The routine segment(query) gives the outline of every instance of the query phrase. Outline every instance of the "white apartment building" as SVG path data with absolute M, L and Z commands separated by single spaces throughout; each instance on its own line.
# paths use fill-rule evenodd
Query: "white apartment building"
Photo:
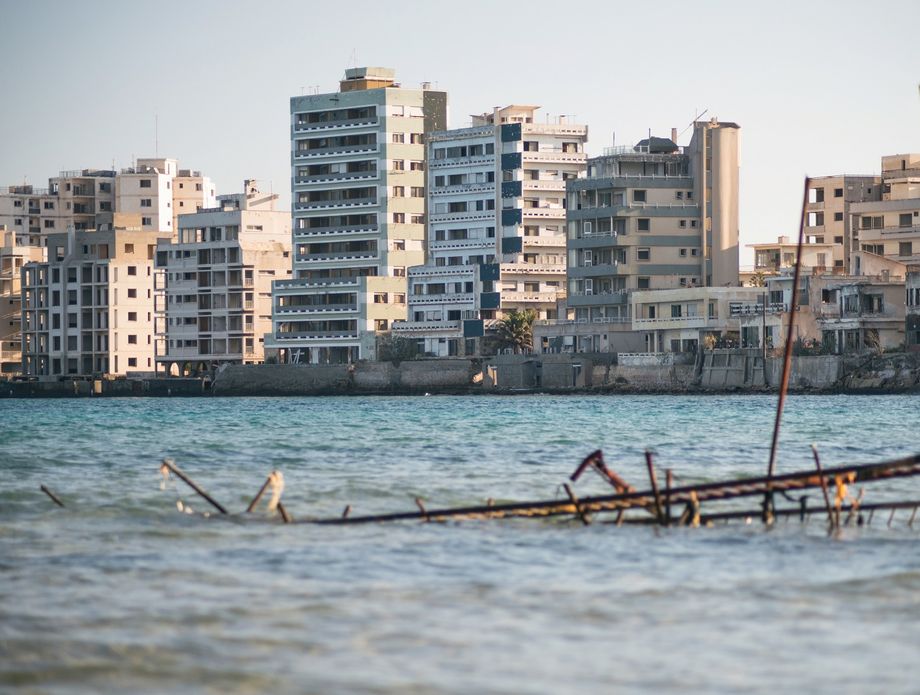
M 291 211 L 274 209 L 279 195 L 262 193 L 256 181 L 246 180 L 243 194 L 218 196 L 216 207 L 179 216 L 178 240 L 159 242 L 156 258 L 156 366 L 171 375 L 192 375 L 211 371 L 224 364 L 250 364 L 264 362 L 264 335 L 271 332 L 272 282 L 291 275 Z
M 153 273 L 156 245 L 162 234 L 154 231 L 140 231 L 138 218 L 116 216 L 114 228 L 103 231 L 69 231 L 47 237 L 47 260 L 24 265 L 21 270 L 22 296 L 22 371 L 26 376 L 48 377 L 109 374 L 150 373 L 154 372 L 153 317 Z
M 920 260 L 920 154 L 901 154 L 882 157 L 881 199 L 868 202 L 854 203 L 849 207 L 853 217 L 852 228 L 857 231 L 859 250 L 907 264 L 917 264 Z M 855 274 L 865 273 L 858 254 L 854 254 L 851 264 L 851 271 Z
M 0 378 L 6 378 L 20 374 L 22 362 L 21 345 L 21 310 L 22 306 L 21 287 L 21 267 L 28 262 L 41 262 L 44 258 L 44 248 L 18 243 L 16 233 L 0 225 Z
M 178 215 L 192 213 L 203 208 L 212 208 L 216 206 L 215 188 L 211 180 L 197 171 L 179 169 L 177 160 L 165 158 L 138 159 L 134 167 L 123 169 L 115 179 L 115 210 L 124 214 L 135 214 L 140 216 L 142 229 L 169 233 L 175 237 L 178 226 Z
M 420 352 L 437 356 L 477 354 L 487 326 L 511 309 L 533 309 L 541 319 L 556 318 L 557 302 L 565 297 L 565 182 L 584 173 L 587 160 L 584 150 L 588 127 L 569 123 L 562 116 L 554 123 L 539 123 L 536 106 L 512 105 L 473 117 L 472 127 L 432 133 L 428 141 L 428 207 L 426 264 L 409 269 L 408 320 L 393 326 L 397 334 L 418 340 Z
M 425 138 L 431 131 L 444 129 L 446 120 L 446 93 L 429 89 L 426 83 L 418 89 L 403 88 L 395 80 L 395 72 L 389 68 L 364 67 L 347 70 L 338 92 L 291 98 L 293 279 L 274 283 L 273 329 L 265 344 L 284 362 L 329 363 L 376 358 L 376 333 L 389 330 L 394 320 L 406 318 L 406 269 L 424 262 L 425 198 Z

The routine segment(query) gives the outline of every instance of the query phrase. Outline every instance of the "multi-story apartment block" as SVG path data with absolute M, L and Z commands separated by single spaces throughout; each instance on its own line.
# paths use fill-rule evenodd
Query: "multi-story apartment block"
M 124 214 L 135 214 L 140 216 L 142 229 L 166 232 L 175 237 L 178 226 L 178 215 L 192 213 L 203 208 L 212 208 L 216 206 L 215 188 L 210 179 L 201 175 L 200 171 L 180 170 L 176 159 L 160 158 L 138 159 L 134 167 L 123 169 L 115 180 L 115 203 L 117 211 Z
M 891 263 L 876 276 L 850 276 L 813 269 L 801 277 L 795 317 L 795 339 L 811 347 L 821 346 L 828 352 L 842 353 L 894 347 L 904 339 L 904 310 L 901 293 L 904 287 L 904 265 Z M 759 290 L 764 298 L 733 310 L 741 325 L 742 341 L 745 346 L 761 347 L 764 336 L 767 348 L 779 348 L 785 343 L 792 302 L 793 273 L 786 272 L 766 279 L 766 287 Z
M 67 375 L 123 374 L 154 371 L 153 318 L 153 271 L 156 246 L 162 233 L 141 230 L 137 217 L 115 215 L 114 227 L 106 230 L 78 232 L 74 230 L 47 236 L 47 260 L 24 265 L 21 270 L 22 294 L 22 371 L 27 376 L 52 377 Z
M 271 282 L 291 276 L 291 212 L 274 209 L 278 195 L 261 193 L 256 181 L 247 180 L 242 194 L 219 196 L 217 207 L 179 216 L 178 241 L 161 241 L 157 248 L 156 365 L 172 375 L 208 372 L 224 364 L 261 363 L 264 359 L 263 336 L 271 331 Z
M 782 271 L 794 268 L 796 264 L 798 245 L 787 236 L 780 236 L 776 243 L 749 244 L 748 247 L 754 249 L 755 259 L 754 272 L 766 275 L 776 274 Z M 830 271 L 845 273 L 845 268 L 837 263 L 835 258 L 839 249 L 835 244 L 819 242 L 813 238 L 803 244 L 801 266 L 807 268 L 819 268 L 819 272 Z
M 826 254 L 826 263 L 819 264 L 846 273 L 851 266 L 851 253 L 859 249 L 856 232 L 859 228 L 852 225 L 851 204 L 881 199 L 881 179 L 877 176 L 838 175 L 812 178 L 809 182 L 808 201 L 806 205 L 805 233 L 809 244 L 830 245 L 831 249 L 819 251 Z
M 0 191 L 0 223 L 16 234 L 18 243 L 40 246 L 47 235 L 64 232 L 71 226 L 78 231 L 94 229 L 113 222 L 115 171 L 85 169 L 78 171 L 62 171 L 58 177 L 50 178 L 48 188 L 37 188 L 30 185 L 11 186 Z
M 913 266 L 908 269 L 906 276 L 906 305 L 905 328 L 905 345 L 908 350 L 915 351 L 920 351 L 920 266 Z
M 917 263 L 920 259 L 920 154 L 889 155 L 882 158 L 881 199 L 851 204 L 852 224 L 861 250 L 905 263 Z M 857 259 L 853 258 L 851 271 L 857 274 L 864 272 Z
M 642 141 L 632 148 L 610 148 L 602 156 L 588 161 L 588 177 L 568 182 L 568 305 L 577 320 L 617 319 L 629 316 L 628 294 L 631 290 L 662 289 L 697 286 L 738 285 L 738 164 L 739 126 L 714 120 L 694 124 L 690 146 L 681 148 L 672 139 L 653 137 Z
M 588 127 L 567 123 L 563 116 L 555 123 L 537 123 L 538 107 L 514 105 L 472 117 L 472 127 L 430 134 L 428 142 L 428 208 L 426 265 L 409 268 L 409 320 L 395 325 L 398 334 L 418 340 L 421 351 L 438 356 L 476 353 L 487 323 L 511 309 L 533 309 L 541 319 L 556 318 L 557 301 L 565 296 L 565 182 L 584 173 L 587 160 L 584 150 Z
M 738 308 L 755 301 L 764 294 L 762 289 L 749 287 L 697 287 L 693 288 L 666 290 L 636 291 L 631 294 L 632 310 L 632 330 L 642 333 L 646 352 L 695 352 L 706 346 L 707 338 L 717 341 L 727 340 L 736 345 L 740 345 L 741 335 L 741 324 L 734 316 Z
M 44 257 L 44 248 L 17 243 L 17 233 L 0 226 L 0 378 L 7 378 L 21 373 L 21 309 L 22 305 L 21 288 L 21 267 L 26 263 L 43 261 Z
M 277 351 L 282 362 L 345 362 L 375 357 L 377 331 L 388 331 L 394 320 L 406 318 L 406 268 L 424 263 L 425 195 L 425 138 L 429 132 L 446 128 L 446 93 L 423 86 L 419 89 L 405 88 L 396 83 L 393 69 L 366 67 L 347 70 L 339 92 L 291 98 L 293 240 L 292 279 L 274 283 L 273 330 L 265 345 Z
M 47 235 L 64 232 L 72 226 L 77 232 L 112 226 L 114 212 L 140 215 L 143 229 L 174 233 L 177 215 L 204 207 L 214 207 L 215 193 L 213 183 L 197 171 L 179 170 L 175 159 L 139 159 L 136 166 L 122 171 L 86 169 L 60 172 L 59 176 L 50 178 L 48 188 L 37 188 L 30 185 L 11 186 L 0 190 L 0 224 L 15 232 L 19 243 L 44 246 Z

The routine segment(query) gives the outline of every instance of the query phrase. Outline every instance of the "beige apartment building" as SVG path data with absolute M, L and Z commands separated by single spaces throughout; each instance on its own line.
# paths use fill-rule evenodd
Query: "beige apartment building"
M 805 234 L 809 244 L 830 246 L 829 250 L 818 251 L 826 254 L 826 262 L 819 265 L 845 273 L 850 266 L 852 252 L 859 249 L 857 227 L 852 224 L 851 206 L 856 203 L 881 200 L 882 191 L 881 178 L 877 176 L 838 175 L 811 178 L 809 182 L 808 199 L 806 205 Z
M 15 233 L 18 244 L 42 245 L 46 235 L 64 232 L 71 227 L 78 231 L 100 228 L 112 222 L 115 208 L 114 187 L 116 171 L 84 169 L 76 171 L 61 171 L 58 177 L 49 178 L 47 189 L 25 184 L 0 189 L 0 224 Z
M 24 264 L 32 262 L 41 262 L 44 258 L 44 248 L 17 243 L 17 233 L 0 225 L 0 378 L 8 378 L 21 373 L 22 361 L 21 315 L 22 311 L 21 280 L 21 269 Z
M 175 233 L 177 215 L 216 205 L 214 183 L 198 171 L 179 169 L 176 159 L 150 158 L 138 160 L 135 166 L 120 171 L 87 169 L 60 172 L 59 176 L 48 179 L 47 189 L 25 184 L 0 189 L 0 224 L 15 233 L 19 244 L 44 245 L 47 235 L 64 232 L 71 227 L 78 232 L 104 228 L 113 224 L 114 212 L 140 215 L 142 229 Z
M 219 196 L 216 207 L 180 216 L 177 242 L 161 241 L 156 254 L 156 365 L 170 375 L 207 373 L 225 364 L 250 364 L 264 362 L 264 335 L 271 332 L 272 282 L 291 277 L 291 211 L 275 209 L 278 196 L 261 192 L 256 181 L 246 180 L 243 194 Z
M 787 236 L 779 236 L 776 243 L 749 244 L 748 248 L 753 248 L 755 256 L 754 273 L 759 273 L 765 276 L 774 275 L 790 269 L 794 269 L 798 253 L 798 244 Z M 830 271 L 845 273 L 845 268 L 835 260 L 838 250 L 835 244 L 816 241 L 813 236 L 802 246 L 802 267 L 810 269 L 817 268 L 819 272 Z
M 873 201 L 853 204 L 850 209 L 852 213 L 852 224 L 858 235 L 859 250 L 905 263 L 914 264 L 920 262 L 920 154 L 900 154 L 882 157 L 881 198 Z M 851 272 L 858 274 L 866 272 L 855 257 L 851 264 Z
M 21 270 L 22 294 L 22 370 L 24 375 L 39 377 L 142 374 L 154 372 L 153 297 L 153 275 L 156 246 L 163 234 L 155 231 L 142 231 L 137 217 L 116 215 L 113 227 L 98 231 L 69 231 L 47 236 L 47 260 L 24 265 Z

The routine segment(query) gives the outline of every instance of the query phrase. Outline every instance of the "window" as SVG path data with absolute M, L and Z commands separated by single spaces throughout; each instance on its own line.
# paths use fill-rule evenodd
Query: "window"
M 676 191 L 675 196 L 676 199 L 679 200 L 683 200 L 683 191 Z
M 637 221 L 637 228 L 639 232 L 646 232 L 650 231 L 650 218 L 638 218 Z
M 133 357 L 129 357 L 128 360 L 128 366 L 131 367 L 136 367 L 137 365 L 137 358 Z
M 413 144 L 423 144 L 423 135 L 420 133 L 411 133 L 410 136 L 410 142 Z
M 698 248 L 695 248 L 691 249 L 691 256 L 693 256 L 695 257 L 699 255 L 699 250 Z
M 394 186 L 392 194 L 393 197 L 405 197 L 405 190 L 404 186 Z
M 44 228 L 49 229 L 53 229 L 54 227 L 54 220 L 47 219 L 45 220 L 44 221 Z
M 424 224 L 424 215 L 418 214 L 414 214 L 410 216 L 410 222 L 413 224 Z
M 641 203 L 647 202 L 647 195 L 645 190 L 633 190 L 633 202 L 643 202 Z
M 824 226 L 824 212 L 812 212 L 808 214 L 808 226 Z M 822 189 L 811 189 L 814 190 L 824 190 Z
M 837 244 L 843 244 L 844 240 L 843 236 L 835 236 L 834 239 L 834 243 Z
M 687 255 L 687 249 L 685 248 L 680 248 L 679 251 L 679 256 L 682 257 L 686 257 Z
M 835 188 L 834 191 L 834 196 L 835 198 L 839 198 L 843 197 L 843 189 L 841 188 Z
M 374 293 L 374 304 L 384 304 L 388 303 L 388 297 L 387 293 Z
M 813 188 L 809 190 L 809 202 L 814 203 L 824 203 L 824 188 Z
M 388 321 L 385 319 L 375 319 L 374 324 L 375 331 L 386 331 L 388 328 Z
M 128 335 L 128 344 L 137 344 L 137 335 Z
M 394 143 L 405 143 L 405 133 L 392 133 L 391 140 Z
M 912 213 L 901 213 L 899 216 L 899 227 L 908 227 L 912 226 Z
M 650 261 L 650 247 L 637 247 L 637 261 Z
M 650 277 L 641 277 L 641 276 L 637 278 L 637 289 L 650 289 Z
M 670 304 L 671 316 L 673 318 L 680 318 L 682 315 L 682 305 L 678 304 Z M 684 287 L 686 284 L 686 278 L 682 278 Z
M 405 239 L 397 239 L 393 241 L 393 250 L 400 251 L 404 251 L 406 248 Z
M 908 241 L 906 242 L 899 242 L 899 256 L 912 256 L 912 242 Z
M 424 165 L 422 161 L 410 161 L 410 171 L 421 171 L 424 169 Z
M 140 182 L 140 188 L 151 188 L 151 180 L 149 179 L 141 179 Z
M 405 267 L 394 267 L 393 271 L 393 275 L 396 277 L 405 277 L 406 273 L 406 271 Z
M 77 305 L 77 290 L 68 290 L 68 305 Z
M 137 290 L 134 288 L 128 288 L 127 293 L 128 298 L 136 298 L 137 296 Z
M 687 221 L 685 220 L 679 220 L 679 228 L 686 228 L 687 225 Z
M 835 212 L 834 215 L 834 221 L 837 222 L 843 221 L 843 213 L 841 212 Z
M 392 162 L 392 170 L 401 171 L 405 169 L 405 164 L 404 160 L 397 160 L 393 159 Z
M 425 194 L 424 193 L 424 187 L 412 186 L 411 189 L 411 197 L 423 198 Z
M 141 199 L 140 204 L 141 207 L 148 207 L 146 208 L 152 207 L 152 199 Z
M 134 245 L 132 244 L 125 244 L 125 253 L 133 253 L 134 251 Z
M 150 217 L 142 217 L 141 219 L 143 227 L 144 226 L 148 226 L 152 225 L 152 218 Z
M 405 213 L 398 212 L 393 214 L 393 223 L 401 224 L 405 222 Z
M 406 304 L 406 295 L 403 293 L 395 293 L 394 296 L 394 300 L 393 300 L 395 304 Z
M 127 274 L 130 276 L 136 276 L 137 274 L 137 267 L 135 266 L 128 266 L 127 269 Z
M 137 312 L 128 312 L 127 316 L 127 320 L 130 321 L 137 321 Z
M 53 210 L 54 208 L 54 203 L 50 201 L 45 201 L 42 207 L 46 210 Z

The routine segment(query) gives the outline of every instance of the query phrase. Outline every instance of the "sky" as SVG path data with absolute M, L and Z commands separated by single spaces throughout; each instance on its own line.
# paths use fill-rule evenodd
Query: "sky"
M 552 119 L 562 114 L 589 126 L 588 153 L 594 155 L 610 144 L 633 144 L 649 133 L 668 137 L 675 126 L 687 145 L 689 124 L 701 113 L 741 125 L 741 265 L 752 263 L 752 253 L 743 246 L 797 233 L 804 176 L 879 173 L 881 155 L 920 151 L 920 53 L 916 38 L 920 17 L 920 1 L 694 2 L 497 2 L 465 1 L 316 3 L 258 0 L 124 2 L 87 0 L 77 3 L 0 0 L 0 15 L 6 28 L 0 51 L 0 186 L 26 182 L 41 186 L 63 169 L 129 167 L 135 157 L 174 156 L 182 168 L 198 169 L 215 181 L 218 194 L 240 192 L 244 178 L 258 178 L 290 202 L 289 98 L 303 93 L 335 91 L 346 67 L 367 65 L 393 67 L 401 84 L 416 87 L 424 80 L 449 94 L 449 127 L 468 126 L 469 115 L 512 103 L 539 104 Z

